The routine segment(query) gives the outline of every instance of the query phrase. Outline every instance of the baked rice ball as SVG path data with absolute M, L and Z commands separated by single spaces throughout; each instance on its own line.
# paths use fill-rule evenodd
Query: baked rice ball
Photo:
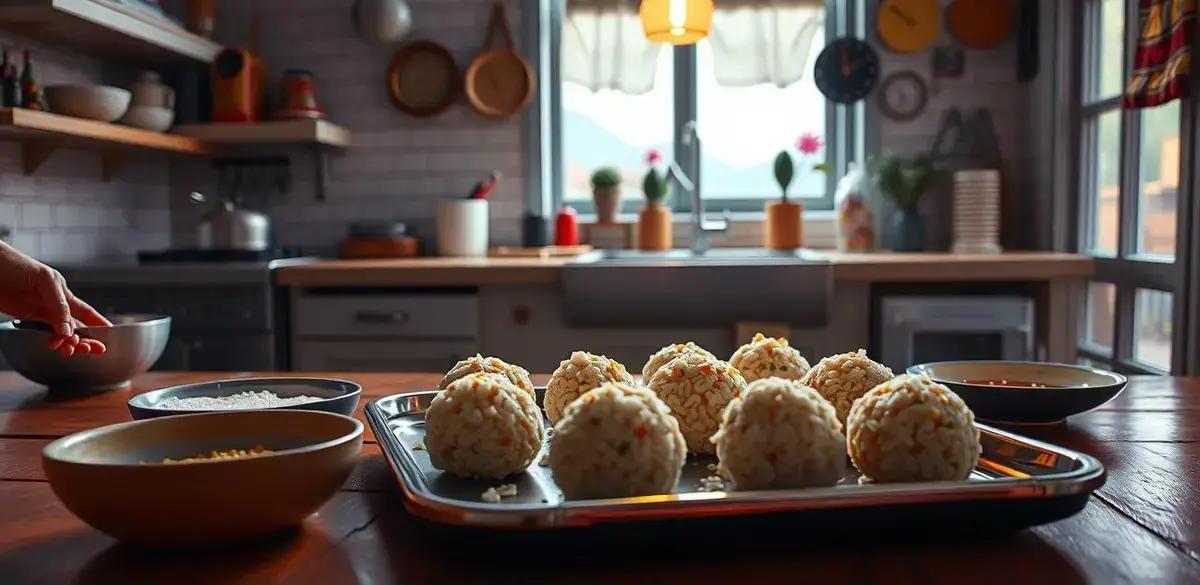
M 665 346 L 651 356 L 642 369 L 642 377 L 643 383 L 647 383 L 656 371 L 661 367 L 680 355 L 687 353 L 696 353 L 710 359 L 717 359 L 713 354 L 691 341 L 683 343 L 678 343 Z
M 859 351 L 840 354 L 824 358 L 801 379 L 801 383 L 818 391 L 823 397 L 834 405 L 839 420 L 844 424 L 855 401 L 876 386 L 892 378 L 893 374 L 889 368 L 868 358 L 864 349 Z
M 552 424 L 558 421 L 567 405 L 584 393 L 607 382 L 619 382 L 634 384 L 633 378 L 622 364 L 605 356 L 576 351 L 566 360 L 562 361 L 549 380 L 544 396 L 543 405 L 547 417 Z
M 496 357 L 485 357 L 477 354 L 458 362 L 450 369 L 439 384 L 438 389 L 444 389 L 455 381 L 473 373 L 493 373 L 502 374 L 511 382 L 519 388 L 535 396 L 534 387 L 530 378 L 529 372 L 522 367 L 510 364 Z
M 810 369 L 808 361 L 794 348 L 789 346 L 787 338 L 766 337 L 761 333 L 757 333 L 750 342 L 737 349 L 731 358 L 729 363 L 740 371 L 748 382 L 770 377 L 797 380 L 801 379 Z
M 475 373 L 461 378 L 436 395 L 425 415 L 425 446 L 434 467 L 458 476 L 500 478 L 525 470 L 539 453 L 545 433 L 541 413 L 531 395 L 513 384 L 504 375 L 491 373 Z
M 946 387 L 924 376 L 901 375 L 874 388 L 853 406 L 847 424 L 848 450 L 852 463 L 864 474 L 864 481 L 887 482 L 966 480 L 977 462 L 981 448 L 973 414 L 960 397 Z
M 568 499 L 580 499 L 670 493 L 676 485 L 686 458 L 686 442 L 668 407 L 650 389 L 626 383 L 607 383 L 589 391 L 567 406 L 555 427 L 549 450 L 549 464 L 557 484 Z
M 739 489 L 789 488 L 834 485 L 842 478 L 845 468 L 846 440 L 832 405 L 813 390 L 796 381 L 773 377 L 750 382 L 742 396 L 733 399 L 725 409 L 720 428 L 712 438 L 719 460 L 718 473 L 734 481 Z
M 709 439 L 718 430 L 723 410 L 732 399 L 740 395 L 746 389 L 746 383 L 742 375 L 726 362 L 707 358 L 697 353 L 686 353 L 673 359 L 655 372 L 648 383 L 648 387 L 667 404 L 677 421 L 686 440 L 689 452 L 713 453 L 716 449 Z

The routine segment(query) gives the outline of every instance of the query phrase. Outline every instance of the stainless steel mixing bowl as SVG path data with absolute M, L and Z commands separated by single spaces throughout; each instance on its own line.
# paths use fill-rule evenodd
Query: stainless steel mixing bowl
M 76 355 L 69 358 L 47 348 L 51 338 L 50 330 L 45 325 L 12 321 L 0 324 L 0 352 L 17 372 L 32 381 L 47 386 L 53 391 L 85 392 L 126 388 L 133 377 L 148 370 L 162 354 L 169 339 L 171 320 L 168 316 L 131 314 L 110 316 L 114 326 L 79 328 L 79 336 L 100 340 L 106 345 L 107 351 L 100 355 Z

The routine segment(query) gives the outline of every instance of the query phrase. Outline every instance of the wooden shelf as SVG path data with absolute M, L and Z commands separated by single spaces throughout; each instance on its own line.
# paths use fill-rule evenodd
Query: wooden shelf
M 165 62 L 189 59 L 210 64 L 221 47 L 219 43 L 192 33 L 168 21 L 160 20 L 107 0 L 0 0 L 0 27 L 34 38 L 80 49 L 90 54 L 130 58 L 148 62 Z
M 345 128 L 324 120 L 298 119 L 261 122 L 257 123 L 221 123 L 176 126 L 172 131 L 178 134 L 202 140 L 208 143 L 220 145 L 289 144 L 304 144 L 343 147 L 349 146 L 351 141 L 351 132 Z
M 108 180 L 112 178 L 130 155 L 130 151 L 140 149 L 192 155 L 212 155 L 217 153 L 216 147 L 194 138 L 148 131 L 120 125 L 17 108 L 0 108 L 0 138 L 21 141 L 24 170 L 27 175 L 33 174 L 54 151 L 63 146 L 74 146 L 101 151 L 103 179 Z

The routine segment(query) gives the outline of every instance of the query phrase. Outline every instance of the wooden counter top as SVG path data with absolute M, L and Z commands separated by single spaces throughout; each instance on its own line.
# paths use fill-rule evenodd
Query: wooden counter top
M 285 286 L 318 287 L 387 287 L 410 286 L 474 286 L 496 284 L 552 284 L 558 282 L 560 269 L 570 258 L 449 258 L 431 257 L 425 258 L 378 260 L 322 260 L 304 264 L 279 268 L 275 271 L 278 284 Z
M 47 484 L 40 462 L 40 450 L 49 441 L 70 432 L 130 420 L 125 404 L 132 395 L 163 386 L 250 374 L 153 372 L 136 378 L 132 389 L 72 399 L 48 399 L 45 390 L 10 373 L 0 373 L 0 574 L 5 584 L 44 583 L 424 583 L 539 582 L 689 584 L 715 582 L 777 583 L 797 581 L 799 576 L 824 583 L 1074 583 L 1097 582 L 1180 583 L 1200 581 L 1200 394 L 1200 378 L 1134 377 L 1123 395 L 1098 409 L 1052 427 L 1021 427 L 1016 432 L 1095 455 L 1105 464 L 1109 477 L 1081 512 L 1070 518 L 1011 534 L 924 540 L 935 532 L 916 526 L 913 539 L 873 540 L 850 546 L 788 547 L 789 534 L 742 534 L 697 555 L 695 545 L 655 548 L 650 554 L 587 554 L 566 559 L 536 548 L 521 558 L 475 558 L 472 547 L 510 534 L 484 531 L 451 547 L 437 538 L 436 527 L 406 514 L 393 476 L 376 443 L 366 442 L 358 468 L 340 491 L 296 532 L 283 538 L 229 549 L 184 553 L 152 551 L 118 543 L 81 522 L 61 505 Z M 364 386 L 362 403 L 389 394 L 429 389 L 442 374 L 378 374 L 336 373 L 323 375 L 356 380 Z M 130 486 L 130 497 L 136 497 L 138 486 Z
M 561 268 L 571 260 L 567 258 L 418 258 L 387 260 L 321 260 L 305 264 L 283 267 L 276 270 L 277 283 L 285 286 L 316 287 L 476 286 L 499 284 L 553 284 L 559 281 Z M 832 262 L 835 280 L 849 282 L 952 282 L 975 281 L 1037 281 L 1064 278 L 1083 278 L 1092 274 L 1093 262 L 1088 256 L 1050 252 L 1014 252 L 990 255 L 941 253 L 846 253 L 834 251 L 818 251 Z

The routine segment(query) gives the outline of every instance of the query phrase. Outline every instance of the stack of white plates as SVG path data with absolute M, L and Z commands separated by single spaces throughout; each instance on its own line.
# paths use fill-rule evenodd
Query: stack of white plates
M 959 170 L 954 175 L 953 216 L 953 251 L 961 253 L 999 253 L 1002 249 L 999 243 L 1000 233 L 1000 200 L 1001 188 L 999 171 L 993 169 Z

